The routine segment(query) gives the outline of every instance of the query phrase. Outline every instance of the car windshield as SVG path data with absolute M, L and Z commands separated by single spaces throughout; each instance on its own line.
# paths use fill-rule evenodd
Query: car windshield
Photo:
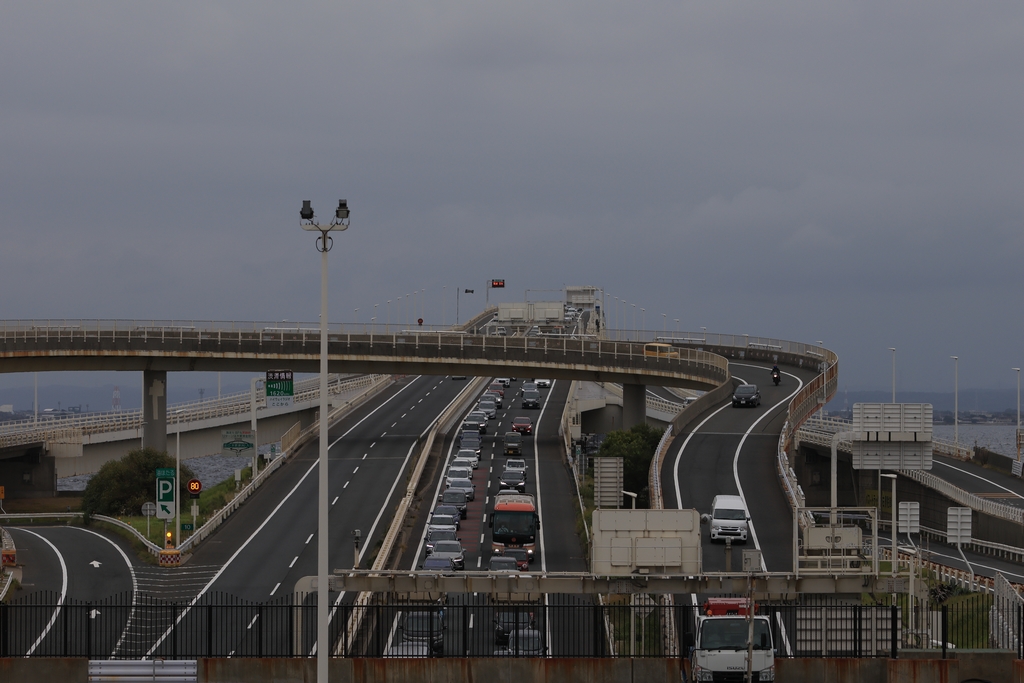
M 496 613 L 495 622 L 507 629 L 511 626 L 527 627 L 533 619 L 532 613 L 525 609 L 521 610 L 500 610 Z
M 495 409 L 496 405 L 494 401 L 490 400 L 486 400 L 479 403 L 479 407 L 483 409 Z
M 459 490 L 455 491 L 449 490 L 442 495 L 442 501 L 446 503 L 465 504 L 466 500 L 464 491 Z
M 756 391 L 756 387 L 752 385 L 742 385 L 736 389 L 736 395 L 753 395 Z
M 475 461 L 477 459 L 475 451 L 468 449 L 460 449 L 457 454 L 457 457 L 464 457 Z
M 456 541 L 440 541 L 434 544 L 434 553 L 458 553 L 462 552 L 462 547 L 460 543 Z
M 435 543 L 441 541 L 457 541 L 457 536 L 455 531 L 446 529 L 435 529 L 429 531 L 428 534 L 427 541 Z
M 534 390 L 524 391 L 524 398 L 539 398 L 540 395 L 538 391 Z
M 521 651 L 531 651 L 535 652 L 541 650 L 541 641 L 540 632 L 535 630 L 518 630 L 515 635 L 515 644 L 510 644 L 510 648 L 518 647 Z
M 518 566 L 514 558 L 508 557 L 502 557 L 500 556 L 491 558 L 489 565 L 489 571 L 502 571 L 507 570 L 514 571 L 518 571 Z
M 501 480 L 508 482 L 515 482 L 522 481 L 524 477 L 524 473 L 520 470 L 507 470 L 502 473 Z
M 516 549 L 508 548 L 503 551 L 504 556 L 513 558 L 519 562 L 523 562 L 527 560 L 528 556 L 527 551 L 520 549 Z
M 467 478 L 471 477 L 471 468 L 455 467 L 450 467 L 448 471 L 448 478 Z
M 529 536 L 535 534 L 535 529 L 534 516 L 532 512 L 512 511 L 500 511 L 493 514 L 493 526 L 495 534 L 508 535 L 516 535 Z
M 450 480 L 450 485 L 452 488 L 463 489 L 470 489 L 474 487 L 472 481 L 466 478 L 454 478 Z
M 450 515 L 439 514 L 431 516 L 430 524 L 433 526 L 455 526 L 455 521 L 454 517 Z
M 423 568 L 429 570 L 433 569 L 450 570 L 453 568 L 451 559 L 444 557 L 437 557 L 431 556 L 424 561 Z
M 516 432 L 511 433 L 506 433 L 504 439 L 506 443 L 518 443 L 522 441 L 522 436 Z
M 703 649 L 745 650 L 747 647 L 748 625 L 744 617 L 724 618 L 708 619 L 704 621 L 701 630 L 701 645 Z M 763 619 L 754 619 L 754 649 L 771 649 L 771 639 L 768 626 Z
M 505 464 L 505 469 L 510 470 L 526 470 L 526 465 L 525 460 L 515 459 L 508 459 Z
M 446 505 L 441 505 L 436 507 L 433 513 L 435 515 L 449 515 L 453 516 L 459 513 L 458 509 L 454 506 Z
M 439 632 L 441 627 L 439 615 L 435 612 L 413 611 L 415 612 L 408 612 L 405 617 L 405 627 L 406 631 L 421 632 Z
M 513 420 L 513 424 L 531 424 L 530 418 L 526 417 L 518 417 Z
M 733 509 L 721 508 L 715 510 L 714 519 L 735 520 L 744 520 L 746 517 L 744 510 L 738 509 Z

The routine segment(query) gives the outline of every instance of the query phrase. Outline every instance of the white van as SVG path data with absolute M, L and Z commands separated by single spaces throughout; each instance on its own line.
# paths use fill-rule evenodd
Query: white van
M 746 543 L 749 531 L 749 513 L 741 497 L 734 495 L 719 495 L 714 498 L 710 515 L 706 516 L 710 526 L 710 537 L 713 542 L 730 538 L 736 541 Z

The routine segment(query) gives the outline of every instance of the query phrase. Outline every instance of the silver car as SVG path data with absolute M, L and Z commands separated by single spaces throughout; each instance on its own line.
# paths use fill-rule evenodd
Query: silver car
M 451 466 L 446 474 L 446 488 L 450 488 L 452 479 L 472 479 L 472 468 Z
M 454 517 L 450 515 L 444 515 L 438 514 L 436 515 L 432 515 L 428 523 L 427 528 L 428 533 L 435 530 L 449 530 L 456 533 L 458 529 L 458 520 Z
M 460 541 L 437 541 L 433 546 L 431 556 L 435 558 L 441 557 L 451 559 L 453 566 L 457 570 L 461 570 L 465 569 L 465 553 Z
M 496 416 L 497 406 L 494 401 L 488 400 L 482 400 L 478 403 L 477 410 L 484 413 L 488 419 L 494 419 Z
M 471 479 L 467 478 L 453 478 L 448 481 L 447 489 L 457 489 L 465 491 L 468 500 L 475 500 L 475 486 Z

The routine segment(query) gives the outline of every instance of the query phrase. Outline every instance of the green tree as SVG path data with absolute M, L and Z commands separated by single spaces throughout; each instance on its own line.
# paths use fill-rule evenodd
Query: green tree
M 638 493 L 637 508 L 646 508 L 650 507 L 648 484 L 650 464 L 664 431 L 653 427 L 645 423 L 641 423 L 626 431 L 615 431 L 608 433 L 599 450 L 598 457 L 623 457 L 623 469 L 624 489 Z
M 155 501 L 156 468 L 175 468 L 175 459 L 164 452 L 149 448 L 131 450 L 122 459 L 105 463 L 87 484 L 83 499 L 83 510 L 86 516 L 97 514 L 112 515 L 140 515 L 143 503 Z M 181 479 L 178 483 L 178 502 L 188 499 L 186 483 L 193 476 L 192 470 L 183 465 L 181 469 Z

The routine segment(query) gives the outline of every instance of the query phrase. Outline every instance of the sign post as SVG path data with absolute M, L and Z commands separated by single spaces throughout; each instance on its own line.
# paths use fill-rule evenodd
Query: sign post
M 159 519 L 167 520 L 175 518 L 176 500 L 175 473 L 174 468 L 156 468 L 156 506 L 157 504 L 156 517 Z
M 142 505 L 142 513 L 147 519 L 147 539 L 150 535 L 150 518 L 155 515 L 157 511 L 157 507 L 155 503 L 151 502 L 147 502 Z

